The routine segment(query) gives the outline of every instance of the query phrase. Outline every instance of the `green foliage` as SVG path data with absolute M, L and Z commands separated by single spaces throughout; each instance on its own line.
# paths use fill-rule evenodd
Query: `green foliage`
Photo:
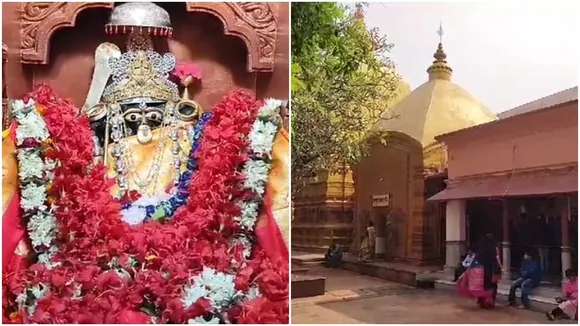
M 353 13 L 353 9 L 336 3 L 325 3 L 293 2 L 291 6 L 292 39 L 292 98 L 291 102 L 292 118 L 292 171 L 293 185 L 297 185 L 299 180 L 311 175 L 320 170 L 336 170 L 343 163 L 351 164 L 357 162 L 367 151 L 364 140 L 377 120 L 391 117 L 380 116 L 396 94 L 399 78 L 388 55 L 392 45 L 375 30 L 368 30 L 362 18 L 358 20 Z M 360 12 L 364 4 L 358 3 L 355 8 Z

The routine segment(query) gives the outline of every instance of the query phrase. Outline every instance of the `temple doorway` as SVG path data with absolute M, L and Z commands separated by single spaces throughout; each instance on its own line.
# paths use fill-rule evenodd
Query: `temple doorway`
M 502 240 L 501 232 L 502 220 L 502 211 L 501 202 L 499 201 L 483 199 L 477 199 L 475 200 L 468 200 L 466 204 L 467 230 L 467 244 L 468 248 L 475 249 L 477 245 L 485 235 L 489 233 L 492 234 L 498 243 Z
M 383 207 L 372 207 L 371 215 L 373 220 L 375 224 L 375 229 L 377 233 L 376 246 L 375 250 L 376 258 L 384 258 L 388 260 L 393 258 L 395 250 L 394 245 L 392 242 L 393 234 L 392 225 L 392 221 L 389 219 L 390 211 L 389 207 Z
M 427 199 L 433 196 L 446 188 L 445 180 L 447 177 L 446 173 L 439 173 L 441 174 L 431 175 L 425 178 L 424 196 L 425 202 L 426 223 L 429 230 L 426 235 L 431 238 L 426 242 L 428 243 L 426 255 L 433 264 L 444 264 L 446 252 L 446 222 L 445 218 L 446 214 L 445 208 L 447 204 L 440 202 L 435 202 L 427 201 Z
M 508 224 L 509 228 L 509 239 L 504 239 L 503 225 L 504 204 L 503 200 L 483 199 L 468 200 L 466 204 L 466 243 L 469 248 L 476 249 L 479 242 L 486 234 L 491 233 L 501 248 L 501 242 L 507 240 L 510 244 L 510 265 L 513 275 L 517 275 L 521 265 L 524 252 L 529 252 L 537 259 L 542 268 L 544 280 L 548 282 L 559 283 L 562 277 L 562 230 L 563 215 L 568 215 L 568 236 L 572 259 L 571 267 L 576 270 L 578 266 L 577 255 L 578 223 L 578 213 L 577 196 L 570 196 L 569 207 L 570 213 L 566 214 L 560 201 L 563 196 L 512 198 L 506 199 Z

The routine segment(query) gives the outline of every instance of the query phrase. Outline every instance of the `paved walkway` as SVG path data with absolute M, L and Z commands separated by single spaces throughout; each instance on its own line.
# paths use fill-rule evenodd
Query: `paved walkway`
M 369 324 L 386 323 L 496 323 L 508 324 L 525 323 L 548 323 L 542 313 L 520 310 L 513 308 L 501 307 L 491 310 L 480 310 L 474 302 L 444 291 L 419 289 L 342 270 L 318 268 L 309 269 L 309 274 L 324 275 L 327 279 L 325 295 L 311 298 L 292 299 L 292 324 L 327 324 L 331 323 L 348 324 L 365 323 Z

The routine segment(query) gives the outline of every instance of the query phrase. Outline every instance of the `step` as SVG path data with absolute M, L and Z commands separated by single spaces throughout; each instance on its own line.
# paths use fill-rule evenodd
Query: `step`
M 324 262 L 324 255 L 322 254 L 305 254 L 301 255 L 291 256 L 291 262 L 293 265 L 302 266 L 315 266 L 322 265 Z
M 326 278 L 318 276 L 314 276 L 302 275 L 292 275 L 291 286 L 291 298 L 294 299 L 302 298 L 319 296 L 324 295 L 325 291 L 325 286 Z

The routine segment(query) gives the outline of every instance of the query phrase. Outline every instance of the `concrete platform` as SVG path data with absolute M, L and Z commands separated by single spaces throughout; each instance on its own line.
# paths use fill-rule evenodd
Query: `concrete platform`
M 561 292 L 559 287 L 546 285 L 541 285 L 533 289 L 531 296 L 530 294 L 531 309 L 535 311 L 544 312 L 552 309 L 556 307 L 555 297 L 560 296 Z M 427 273 L 420 276 L 419 279 L 423 281 L 430 281 L 434 282 L 435 289 L 438 289 L 456 292 L 456 282 L 453 281 L 451 276 L 441 271 L 433 273 Z M 504 280 L 499 283 L 497 301 L 504 304 L 508 302 L 508 298 L 511 281 L 509 280 Z M 520 302 L 521 294 L 520 290 L 517 290 L 516 295 L 518 304 Z
M 324 295 L 325 291 L 325 284 L 326 278 L 318 276 L 310 276 L 306 274 L 297 274 L 293 273 L 291 279 L 291 299 L 303 298 Z
M 304 267 L 307 266 L 316 266 L 323 265 L 324 261 L 324 254 L 320 253 L 298 253 L 292 252 L 291 261 L 292 265 Z
M 347 270 L 356 272 L 362 274 L 373 276 L 382 279 L 413 286 L 417 286 L 417 275 L 432 272 L 440 269 L 440 266 L 420 266 L 402 263 L 381 261 L 374 261 L 362 262 L 353 257 L 345 256 L 342 267 Z
M 307 274 L 309 270 L 308 268 L 300 267 L 293 265 L 292 265 L 291 269 L 292 275 L 300 275 Z

